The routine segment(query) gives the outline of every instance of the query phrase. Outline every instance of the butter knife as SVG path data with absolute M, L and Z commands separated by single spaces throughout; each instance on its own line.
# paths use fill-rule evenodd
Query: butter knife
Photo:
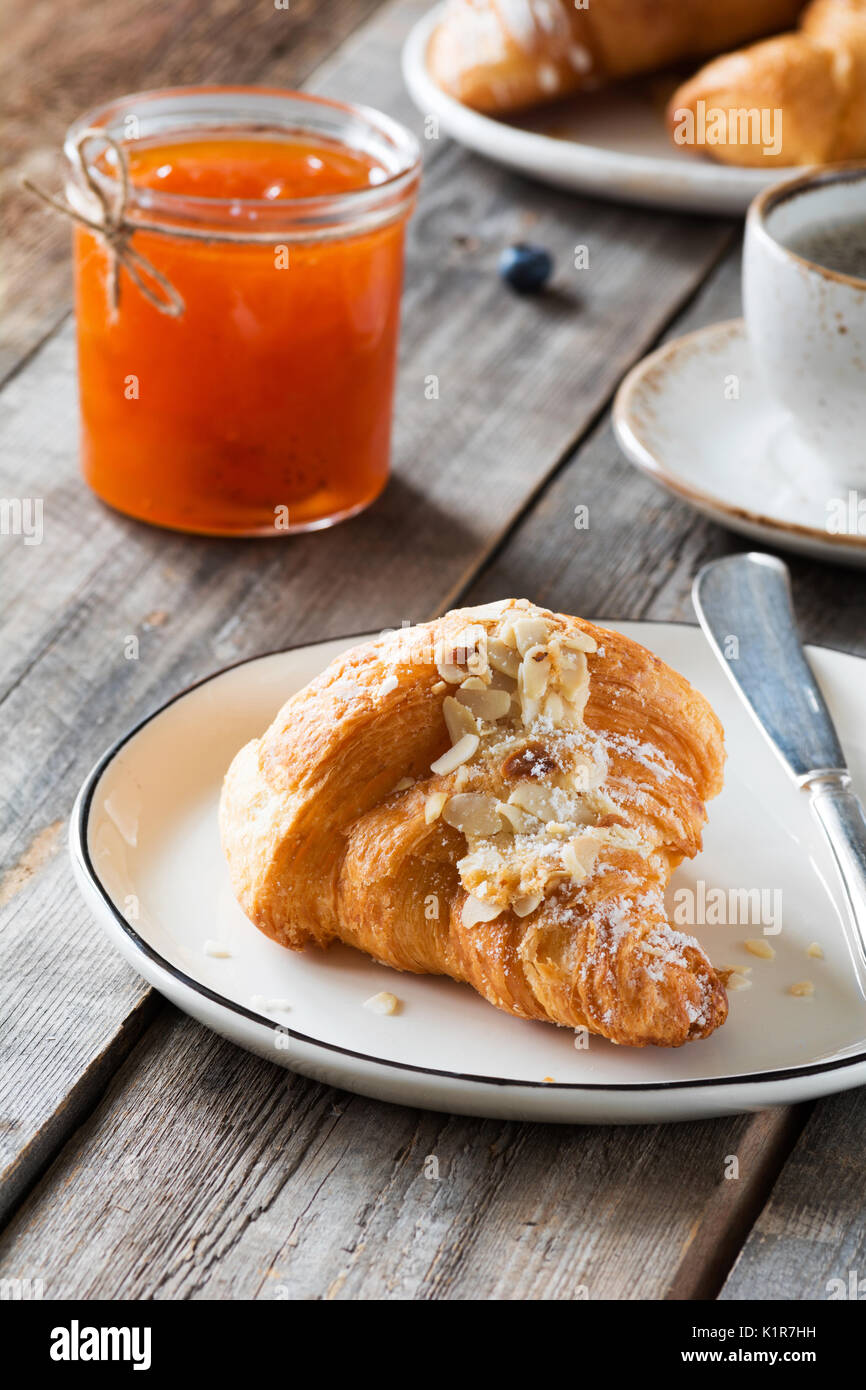
M 723 557 L 704 566 L 693 581 L 692 598 L 702 629 L 746 706 L 795 783 L 809 797 L 812 811 L 828 839 L 850 909 L 844 916 L 848 946 L 862 994 L 866 995 L 866 813 L 853 789 L 840 742 L 825 701 L 809 665 L 798 636 L 787 566 L 775 557 L 759 552 Z

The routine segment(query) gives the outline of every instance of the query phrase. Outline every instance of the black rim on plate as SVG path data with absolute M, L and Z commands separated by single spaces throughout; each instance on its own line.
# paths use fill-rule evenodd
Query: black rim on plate
M 331 637 L 258 654 L 227 665 L 189 684 L 139 721 L 108 748 L 85 779 L 77 800 L 78 812 L 74 827 L 75 850 L 86 877 L 117 925 L 137 951 L 180 985 L 272 1033 L 276 1027 L 295 1041 L 384 1068 L 480 1085 L 565 1092 L 652 1092 L 769 1083 L 845 1069 L 866 1061 L 866 1051 L 852 1056 L 795 1067 L 730 1076 L 640 1083 L 558 1083 L 462 1073 L 381 1058 L 310 1036 L 284 1026 L 216 992 L 170 963 L 141 936 L 117 908 L 93 865 L 88 842 L 88 827 L 92 802 L 103 773 L 130 741 L 174 704 L 228 672 L 253 663 L 311 647 L 368 639 L 368 632 Z M 612 620 L 608 623 L 632 623 L 648 626 L 685 627 L 700 631 L 696 624 L 650 620 Z M 854 655 L 826 647 L 840 655 Z

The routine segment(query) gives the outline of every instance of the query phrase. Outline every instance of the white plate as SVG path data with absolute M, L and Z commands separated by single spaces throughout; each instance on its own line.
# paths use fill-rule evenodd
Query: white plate
M 588 93 L 507 121 L 477 113 L 444 93 L 430 75 L 426 59 L 428 43 L 444 9 L 439 4 L 413 27 L 403 48 L 403 73 L 410 95 L 423 115 L 437 117 L 441 130 L 474 151 L 530 177 L 574 191 L 625 201 L 709 214 L 743 214 L 756 194 L 771 184 L 797 173 L 796 169 L 775 168 L 768 170 L 728 167 L 676 149 L 670 143 L 660 110 L 634 84 Z
M 859 517 L 847 483 L 833 477 L 830 464 L 815 458 L 795 435 L 789 418 L 770 403 L 755 370 L 743 321 L 738 319 L 711 325 L 665 344 L 638 363 L 623 381 L 614 403 L 614 433 L 627 457 L 655 481 L 718 522 L 757 541 L 844 564 L 866 566 L 866 517 Z
M 571 1030 L 513 1019 L 452 980 L 396 973 L 347 948 L 291 954 L 251 926 L 233 899 L 218 839 L 217 802 L 223 773 L 240 744 L 262 732 L 284 699 L 358 638 L 339 640 L 257 658 L 218 673 L 175 698 L 108 751 L 83 786 L 71 823 L 71 849 L 77 880 L 105 932 L 136 970 L 185 1011 L 245 1048 L 328 1083 L 391 1101 L 465 1113 L 566 1122 L 664 1121 L 735 1112 L 824 1094 L 866 1082 L 866 1007 L 851 974 L 830 857 L 807 809 L 743 709 L 698 629 L 682 625 L 626 623 L 613 626 L 649 646 L 706 692 L 726 725 L 730 761 L 726 789 L 712 807 L 702 856 L 675 876 L 674 885 L 782 889 L 785 920 L 772 964 L 750 957 L 741 943 L 762 933 L 760 924 L 695 929 L 717 965 L 752 965 L 753 989 L 732 995 L 729 1022 L 712 1037 L 675 1050 L 618 1048 L 597 1037 L 579 1052 Z M 825 649 L 814 649 L 812 658 L 861 788 L 866 784 L 866 746 L 862 716 L 866 662 Z M 384 1018 L 361 1007 L 372 994 L 386 989 L 398 994 L 403 1011 Z M 792 998 L 786 986 L 810 976 L 817 986 L 813 1000 Z M 231 955 L 220 960 L 203 951 L 206 939 L 221 941 Z M 289 1003 L 289 1013 L 251 1003 L 256 995 Z M 806 946 L 818 939 L 826 959 L 807 959 Z

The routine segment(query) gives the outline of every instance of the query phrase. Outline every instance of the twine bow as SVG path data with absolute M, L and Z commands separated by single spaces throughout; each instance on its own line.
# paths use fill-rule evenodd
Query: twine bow
M 128 162 L 121 144 L 105 130 L 90 128 L 80 134 L 72 149 L 72 157 L 88 189 L 100 207 L 100 217 L 88 217 L 64 199 L 55 198 L 25 178 L 20 182 L 32 194 L 64 216 L 89 230 L 103 242 L 109 252 L 110 272 L 109 284 L 112 309 L 117 312 L 120 300 L 120 272 L 123 267 L 141 293 L 159 312 L 175 318 L 182 316 L 185 310 L 184 300 L 165 275 L 131 243 L 136 230 L 165 233 L 163 229 L 151 224 L 131 221 L 127 215 L 131 192 Z M 97 180 L 85 156 L 85 147 L 93 138 L 105 142 L 115 154 L 119 178 L 117 189 L 112 194 Z M 208 234 L 192 233 L 197 239 L 213 240 Z

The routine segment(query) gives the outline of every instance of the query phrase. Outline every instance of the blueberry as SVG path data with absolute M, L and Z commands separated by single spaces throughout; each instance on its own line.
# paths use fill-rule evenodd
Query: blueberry
M 519 243 L 503 249 L 499 261 L 499 273 L 502 279 L 520 294 L 531 294 L 539 292 L 546 284 L 553 272 L 554 264 L 551 255 L 544 247 L 528 243 Z

